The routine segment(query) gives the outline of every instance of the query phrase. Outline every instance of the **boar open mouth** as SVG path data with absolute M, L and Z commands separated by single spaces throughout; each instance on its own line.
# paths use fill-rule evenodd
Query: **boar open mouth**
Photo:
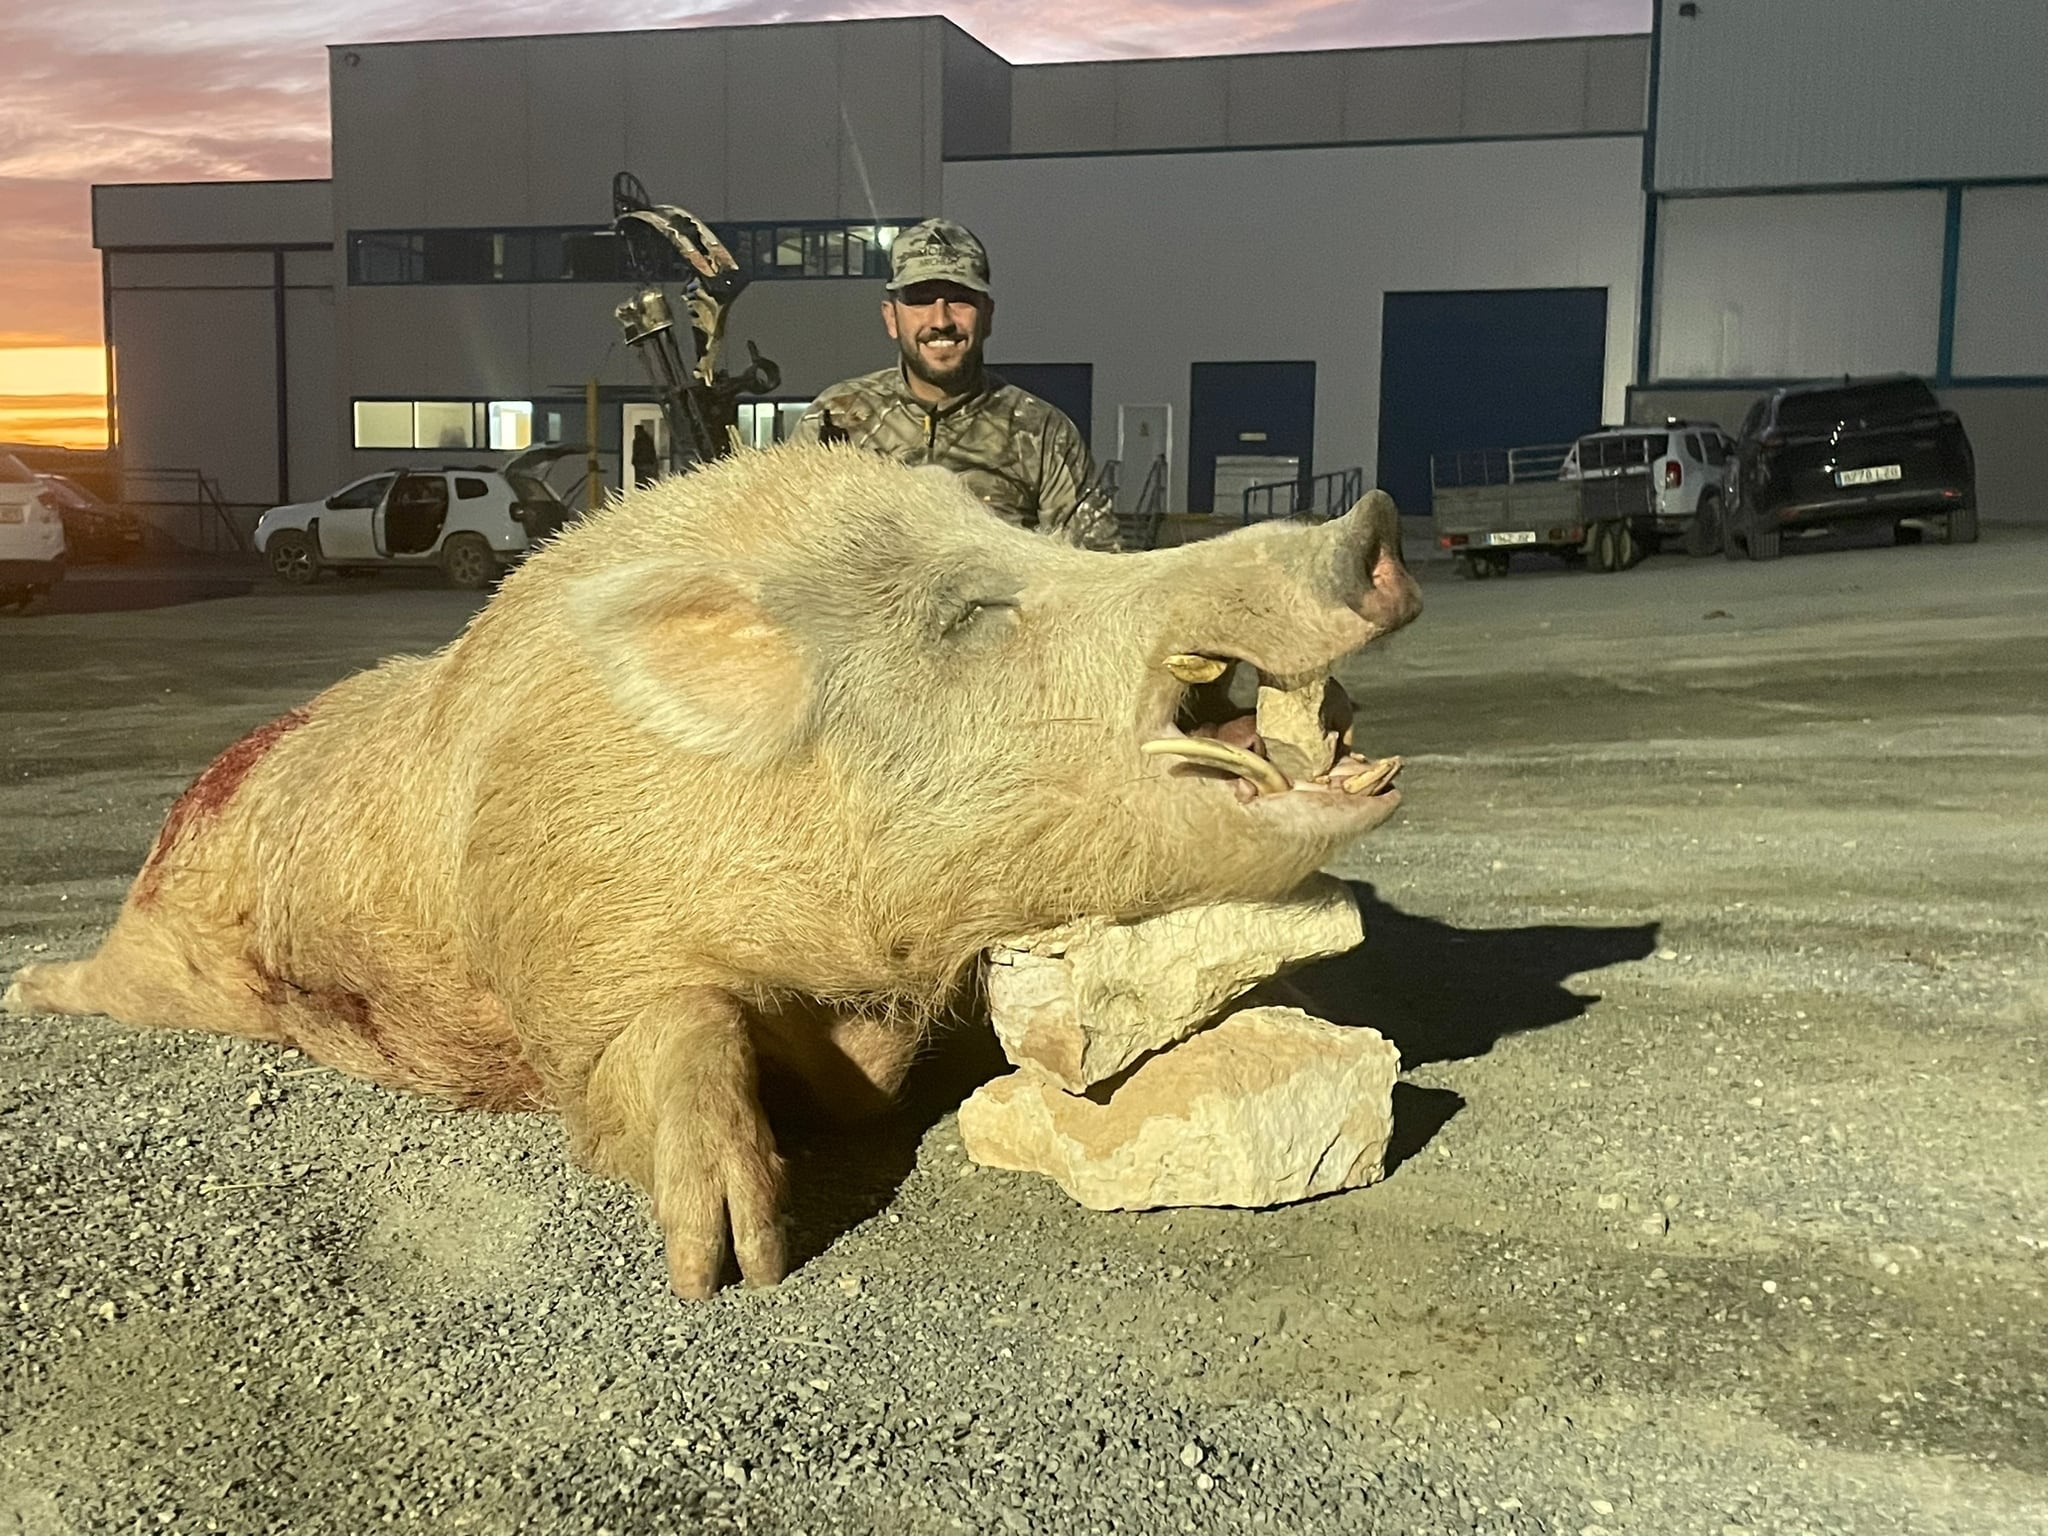
M 1371 800 L 1391 794 L 1402 763 L 1399 757 L 1372 759 L 1355 749 L 1354 714 L 1349 697 L 1333 677 L 1319 676 L 1305 681 L 1270 678 L 1248 662 L 1180 653 L 1167 659 L 1167 670 L 1184 685 L 1169 730 L 1140 744 L 1144 754 L 1176 758 L 1175 774 L 1227 781 L 1242 804 L 1285 796 Z M 1234 696 L 1256 680 L 1257 706 L 1248 710 Z

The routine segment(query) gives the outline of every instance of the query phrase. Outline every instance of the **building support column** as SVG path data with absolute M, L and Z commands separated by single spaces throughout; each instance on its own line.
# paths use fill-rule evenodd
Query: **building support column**
M 1940 301 L 1938 344 L 1935 385 L 1945 387 L 1952 384 L 1962 219 L 1963 186 L 1951 183 L 1946 189 L 1945 219 Z
M 279 505 L 290 502 L 290 417 L 289 413 L 286 284 L 286 252 L 281 249 L 273 249 L 273 281 L 276 465 L 276 498 Z

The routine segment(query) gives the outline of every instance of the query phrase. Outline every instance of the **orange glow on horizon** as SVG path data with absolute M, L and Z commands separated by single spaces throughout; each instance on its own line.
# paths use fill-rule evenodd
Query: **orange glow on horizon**
M 31 347 L 0 347 L 0 441 L 75 448 L 105 448 L 108 444 L 108 399 L 105 352 L 98 346 L 35 346 Z

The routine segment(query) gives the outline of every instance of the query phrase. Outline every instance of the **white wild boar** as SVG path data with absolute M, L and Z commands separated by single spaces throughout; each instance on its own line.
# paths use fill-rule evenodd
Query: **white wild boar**
M 1264 758 L 1252 719 L 1218 703 L 1224 666 L 1244 661 L 1270 683 L 1320 690 L 1330 664 L 1418 613 L 1390 500 L 1375 492 L 1338 523 L 1258 527 L 1183 548 L 1120 556 L 1083 551 L 1001 524 L 943 470 L 909 469 L 846 447 L 792 447 L 742 456 L 638 491 L 578 524 L 511 576 L 460 637 L 431 656 L 388 660 L 231 746 L 173 806 L 111 932 L 92 959 L 25 967 L 5 997 L 12 1011 L 102 1012 L 126 1023 L 222 1031 L 281 1043 L 374 1082 L 484 1108 L 558 1110 L 580 1160 L 649 1192 L 677 1293 L 702 1297 L 720 1283 L 729 1238 L 744 1279 L 771 1284 L 784 1273 L 780 1162 L 756 1090 L 763 1058 L 798 1074 L 827 1111 L 859 1115 L 887 1103 L 927 1029 L 990 942 L 1088 914 L 1137 917 L 1200 901 L 1281 896 L 1396 809 L 1395 761 L 1345 754 L 1319 779 L 1293 785 Z

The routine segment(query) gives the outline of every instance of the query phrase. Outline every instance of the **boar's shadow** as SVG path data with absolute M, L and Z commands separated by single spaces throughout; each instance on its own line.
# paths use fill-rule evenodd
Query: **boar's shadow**
M 1565 983 L 1578 974 L 1646 958 L 1658 948 L 1659 925 L 1548 925 L 1470 930 L 1401 911 L 1379 898 L 1370 883 L 1348 882 L 1364 921 L 1365 941 L 1352 950 L 1292 972 L 1267 995 L 1246 999 L 1296 1005 L 1336 1024 L 1373 1027 L 1400 1049 L 1404 1069 L 1483 1055 L 1504 1036 L 1564 1023 L 1585 1013 L 1601 996 L 1574 992 Z M 1010 1070 L 976 997 L 963 1010 L 972 1021 L 939 1033 L 911 1074 L 896 1112 L 856 1132 L 836 1132 L 803 1125 L 779 1130 L 792 1163 L 792 1265 L 811 1261 L 840 1235 L 884 1209 L 913 1168 L 926 1133 L 984 1083 Z M 1422 1149 L 1465 1104 L 1461 1094 L 1399 1081 L 1394 1088 L 1394 1131 L 1387 1158 L 1388 1173 Z
M 1558 1024 L 1582 1015 L 1601 995 L 1573 993 L 1564 983 L 1574 975 L 1648 957 L 1658 947 L 1658 923 L 1606 927 L 1555 925 L 1466 930 L 1432 918 L 1406 914 L 1380 899 L 1369 883 L 1348 881 L 1364 923 L 1365 941 L 1352 950 L 1292 972 L 1285 981 L 1305 997 L 1304 1007 L 1333 1023 L 1372 1026 L 1399 1048 L 1405 1071 L 1430 1063 L 1479 1057 L 1507 1035 Z
M 1574 975 L 1648 957 L 1658 948 L 1658 923 L 1614 926 L 1549 925 L 1467 930 L 1436 919 L 1405 913 L 1379 898 L 1370 883 L 1349 881 L 1363 919 L 1365 938 L 1355 949 L 1292 972 L 1283 983 L 1299 1006 L 1334 1023 L 1375 1028 L 1400 1050 L 1404 1073 L 1429 1063 L 1484 1056 L 1500 1038 L 1577 1019 L 1601 996 L 1574 992 L 1564 984 Z M 1387 1160 L 1389 1173 L 1421 1149 L 1466 1103 L 1461 1094 L 1399 1081 L 1394 1090 L 1394 1129 Z

